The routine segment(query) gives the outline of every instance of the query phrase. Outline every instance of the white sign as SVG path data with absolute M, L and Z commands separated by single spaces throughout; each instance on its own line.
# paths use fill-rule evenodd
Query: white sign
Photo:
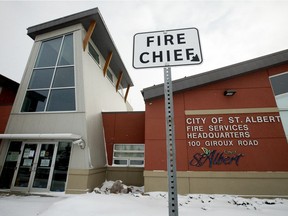
M 160 31 L 142 33 L 138 33 L 134 35 L 133 46 L 133 67 L 137 69 L 143 68 L 162 67 L 199 64 L 202 63 L 202 57 L 199 36 L 197 28 L 187 28 L 183 29 Z

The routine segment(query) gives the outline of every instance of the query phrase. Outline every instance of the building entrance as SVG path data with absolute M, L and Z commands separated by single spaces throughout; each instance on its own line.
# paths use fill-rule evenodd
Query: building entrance
M 11 141 L 8 150 L 0 177 L 0 190 L 6 190 L 28 192 L 64 191 L 66 186 L 67 174 L 69 165 L 72 142 L 71 141 L 49 142 L 33 142 Z
M 12 183 L 11 190 L 18 191 L 28 192 L 43 191 L 49 191 L 50 189 L 53 171 L 55 164 L 56 155 L 58 144 L 56 143 L 22 143 L 21 154 L 17 162 L 16 171 L 13 178 Z
M 0 177 L 0 189 L 3 190 L 10 190 L 10 189 L 15 171 L 18 159 L 21 152 L 22 141 L 11 141 L 9 147 L 4 164 Z

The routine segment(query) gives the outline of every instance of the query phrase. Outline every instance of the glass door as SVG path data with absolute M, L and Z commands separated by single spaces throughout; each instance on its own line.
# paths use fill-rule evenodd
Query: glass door
M 22 142 L 20 141 L 11 141 L 9 147 L 4 164 L 0 178 L 0 189 L 5 189 L 10 190 L 11 185 L 12 181 L 16 168 L 17 162 L 19 158 L 20 152 L 21 154 L 20 148 L 21 150 Z
M 30 144 L 24 143 L 21 150 L 22 154 L 20 158 L 20 160 L 18 160 L 17 170 L 16 174 L 16 178 L 14 178 L 14 183 L 12 187 L 13 188 L 18 188 L 18 190 L 23 191 L 28 191 L 28 187 L 30 182 L 30 178 L 32 173 L 33 167 L 34 165 L 35 155 L 37 148 L 38 144 L 36 143 Z
M 18 161 L 16 173 L 14 176 L 12 190 L 19 191 L 29 192 L 34 191 L 48 191 L 50 188 L 52 175 L 56 156 L 55 154 L 57 150 L 57 143 L 24 143 L 22 147 L 20 159 Z
M 51 144 L 47 144 L 41 144 L 40 152 L 38 154 L 37 160 L 37 164 L 35 164 L 35 173 L 32 180 L 33 183 L 30 191 L 50 190 L 51 180 L 54 167 L 55 159 L 55 153 L 57 150 L 56 145 L 55 143 Z

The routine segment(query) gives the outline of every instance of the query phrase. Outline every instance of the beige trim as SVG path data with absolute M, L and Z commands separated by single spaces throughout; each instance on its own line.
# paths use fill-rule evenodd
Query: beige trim
M 124 184 L 128 185 L 143 186 L 144 184 L 144 179 L 143 174 L 144 168 L 142 167 L 117 167 L 109 166 L 108 168 L 107 166 L 106 176 L 106 180 L 111 181 L 119 180 L 120 178 Z
M 106 169 L 104 166 L 103 168 L 85 169 L 69 169 L 68 173 L 67 186 L 65 192 L 65 193 L 70 194 L 77 194 L 89 192 L 94 191 L 92 190 L 96 187 L 102 186 L 101 185 L 105 180 L 106 173 Z
M 144 168 L 132 167 L 101 167 L 103 168 L 83 169 L 69 169 L 68 172 L 67 186 L 65 192 L 65 193 L 70 194 L 78 194 L 90 192 L 96 187 L 100 187 L 105 180 L 122 180 L 126 185 L 130 185 L 143 186 L 144 182 L 143 173 Z
M 106 171 L 106 168 L 104 167 L 102 168 L 86 169 L 69 169 L 69 175 L 89 175 L 101 172 Z
M 177 171 L 177 177 L 181 178 L 183 177 L 204 178 L 211 178 L 209 177 L 218 178 L 261 178 L 259 179 L 266 178 L 271 178 L 271 177 L 279 179 L 284 179 L 288 178 L 288 172 L 254 172 L 256 171 L 238 172 L 237 171 L 231 172 L 232 171 L 227 172 L 219 171 L 215 172 L 209 171 Z M 143 176 L 144 174 L 144 177 L 150 176 L 157 177 L 167 177 L 167 171 L 157 170 L 149 171 L 145 170 Z
M 232 114 L 249 113 L 272 113 L 279 112 L 278 108 L 276 107 L 268 107 L 266 108 L 251 108 L 233 109 L 220 109 L 202 110 L 185 110 L 185 115 L 197 115 L 222 114 Z
M 288 195 L 288 172 L 220 172 L 183 171 L 177 171 L 177 193 L 182 194 L 196 193 L 205 194 L 229 194 L 262 197 L 260 196 L 271 197 L 284 197 Z M 144 171 L 144 187 L 146 192 L 157 191 L 167 191 L 167 171 Z

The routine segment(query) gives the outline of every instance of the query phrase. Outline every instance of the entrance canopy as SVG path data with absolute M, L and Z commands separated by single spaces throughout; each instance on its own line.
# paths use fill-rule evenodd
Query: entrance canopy
M 11 139 L 15 140 L 22 139 L 20 140 L 27 139 L 40 139 L 65 140 L 78 140 L 82 138 L 82 136 L 76 134 L 68 133 L 52 133 L 50 134 L 0 134 L 0 139 Z

